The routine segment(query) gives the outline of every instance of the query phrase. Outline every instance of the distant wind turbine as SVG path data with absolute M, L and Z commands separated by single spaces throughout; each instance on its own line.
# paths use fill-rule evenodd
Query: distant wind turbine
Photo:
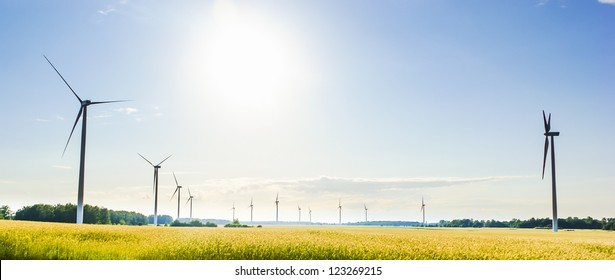
M 190 189 L 188 186 L 189 197 L 185 205 L 187 205 L 189 201 L 190 203 L 190 219 L 192 219 L 192 208 L 193 204 L 192 203 L 194 196 L 191 195 Z
M 560 132 L 551 132 L 551 128 L 550 123 L 551 114 L 549 113 L 548 121 L 543 110 L 543 118 L 545 131 L 544 136 L 545 134 L 544 156 L 543 163 L 542 179 L 544 179 L 544 173 L 546 164 L 547 154 L 549 147 L 549 135 L 551 138 L 551 158 L 552 180 L 552 207 L 553 215 L 552 228 L 553 232 L 557 232 L 558 230 L 557 202 L 556 193 L 556 182 L 555 161 L 555 157 L 554 136 L 559 136 Z
M 309 219 L 310 225 L 312 222 L 312 211 L 310 207 L 309 209 Z
M 421 212 L 422 212 L 423 219 L 422 224 L 424 228 L 425 226 L 425 209 L 426 203 L 425 205 L 424 200 L 422 196 L 421 208 Z
M 339 223 L 341 226 L 342 221 L 341 223 L 341 213 L 342 211 L 341 200 L 340 198 L 338 206 L 339 210 Z
M 251 224 L 253 221 L 253 198 L 251 198 L 251 201 L 249 206 L 251 209 L 251 213 L 250 220 Z
M 277 193 L 276 196 L 275 205 L 276 203 L 276 222 L 278 222 L 278 211 L 279 201 L 278 196 L 279 198 L 279 193 Z
M 368 208 L 367 209 L 366 204 L 364 204 L 365 216 L 365 222 L 368 222 L 368 214 L 367 216 Z
M 235 206 L 235 202 L 233 202 L 233 207 L 230 209 L 232 209 L 233 217 L 232 221 L 235 221 L 235 208 L 236 210 Z
M 301 208 L 298 203 L 298 213 L 299 217 L 298 215 L 299 219 L 299 224 L 301 221 Z
M 44 56 L 47 61 L 68 87 L 80 103 L 80 108 L 62 155 L 63 156 L 66 150 L 76 126 L 81 116 L 83 116 L 82 122 L 81 139 L 81 144 L 80 165 L 78 187 L 77 209 L 76 218 L 76 224 L 82 224 L 83 222 L 84 204 L 83 206 L 85 171 L 85 158 L 86 138 L 87 116 L 87 109 L 90 105 L 110 103 L 123 102 L 127 100 L 106 101 L 94 102 L 90 100 L 82 100 L 76 93 L 55 67 L 46 56 Z
M 156 165 L 155 165 L 147 159 L 142 155 L 138 153 L 137 154 L 154 167 L 153 191 L 154 193 L 154 225 L 157 225 L 157 212 L 158 192 L 158 171 L 161 167 L 161 164 L 173 155 L 170 155 L 166 158 Z
M 178 195 L 178 202 L 177 215 L 177 219 L 181 218 L 180 217 L 180 204 L 181 190 L 182 186 L 179 185 L 176 177 L 173 171 L 173 175 L 176 183 L 176 188 L 171 198 L 171 200 L 172 200 L 176 192 Z

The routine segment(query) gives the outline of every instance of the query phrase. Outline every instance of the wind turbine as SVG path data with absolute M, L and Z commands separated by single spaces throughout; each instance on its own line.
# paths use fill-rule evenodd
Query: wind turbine
M 279 198 L 279 193 L 277 193 L 276 196 L 275 205 L 276 203 L 276 222 L 278 222 L 278 207 L 279 203 L 278 196 Z
M 81 116 L 83 116 L 82 122 L 81 139 L 81 144 L 80 165 L 78 187 L 77 209 L 76 218 L 76 224 L 83 224 L 83 207 L 84 188 L 85 166 L 86 131 L 87 121 L 87 109 L 90 105 L 110 103 L 123 102 L 127 100 L 105 101 L 94 102 L 90 100 L 82 100 L 76 93 L 55 67 L 46 56 L 44 56 L 47 61 L 68 87 L 80 103 L 80 108 L 62 155 L 63 156 L 66 150 L 76 126 Z
M 301 221 L 301 208 L 298 203 L 298 208 L 299 220 L 299 224 Z
M 188 186 L 189 197 L 185 205 L 187 205 L 189 201 L 190 203 L 190 219 L 192 219 L 192 203 L 194 196 L 192 196 L 190 190 Z
M 153 192 L 154 190 L 154 225 L 157 226 L 157 211 L 158 191 L 158 169 L 160 169 L 162 163 L 172 156 L 173 155 L 170 155 L 162 161 L 156 165 L 155 165 L 147 159 L 142 155 L 138 153 L 137 154 L 154 167 Z
M 366 204 L 364 204 L 365 216 L 365 221 L 368 222 L 368 217 L 367 219 L 368 216 L 367 215 L 368 207 L 367 209 Z
M 554 136 L 559 136 L 560 132 L 550 132 L 551 128 L 550 123 L 551 114 L 549 113 L 548 121 L 543 110 L 543 116 L 545 132 L 545 138 L 544 153 L 543 166 L 542 179 L 544 179 L 544 174 L 547 156 L 549 145 L 549 135 L 551 138 L 551 158 L 552 180 L 552 207 L 553 215 L 552 228 L 553 232 L 558 232 L 557 204 L 556 193 L 556 180 L 555 163 L 555 159 Z
M 251 209 L 251 214 L 250 218 L 251 217 L 250 221 L 252 224 L 253 220 L 253 198 L 251 198 L 251 202 L 249 206 Z
M 176 188 L 171 198 L 171 200 L 172 200 L 176 192 L 178 195 L 178 206 L 177 219 L 179 219 L 180 215 L 180 202 L 181 190 L 182 186 L 179 185 L 175 175 L 173 171 L 173 175 L 176 183 Z
M 309 219 L 310 225 L 312 222 L 312 211 L 310 207 L 309 209 Z
M 338 206 L 339 210 L 339 223 L 341 226 L 341 214 L 342 208 L 341 204 L 341 200 L 340 198 Z
M 233 202 L 233 207 L 231 208 L 233 212 L 233 218 L 232 220 L 234 223 L 235 219 L 235 208 L 236 210 L 235 206 L 235 202 Z
M 424 202 L 423 195 L 422 197 L 421 210 L 423 218 L 423 222 L 422 223 L 423 227 L 425 227 L 425 208 L 426 204 Z

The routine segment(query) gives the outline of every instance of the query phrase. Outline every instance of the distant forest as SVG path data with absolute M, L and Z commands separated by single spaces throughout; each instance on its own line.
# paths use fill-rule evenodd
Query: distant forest
M 450 221 L 442 220 L 437 223 L 428 223 L 426 227 L 452 227 L 475 228 L 552 228 L 552 219 L 548 218 L 532 218 L 527 220 L 512 219 L 511 221 L 482 220 L 466 219 L 457 219 Z M 594 229 L 615 230 L 615 218 L 604 218 L 600 220 L 594 219 L 590 217 L 580 219 L 576 217 L 569 217 L 565 219 L 558 219 L 558 229 Z M 349 223 L 348 225 L 366 226 L 422 226 L 420 222 L 394 221 L 370 221 L 366 222 Z
M 540 218 L 538 219 L 532 218 L 528 220 L 513 219 L 510 221 L 481 220 L 465 219 L 457 219 L 450 221 L 441 220 L 438 224 L 429 226 L 448 227 L 471 227 L 478 228 L 482 227 L 501 228 L 552 228 L 552 219 L 548 218 Z M 580 219 L 576 217 L 569 217 L 565 219 L 558 218 L 558 229 L 592 229 L 615 230 L 615 218 L 603 218 L 600 220 L 594 219 L 590 217 Z
M 76 215 L 76 205 L 68 203 L 63 205 L 59 204 L 55 205 L 39 204 L 23 207 L 13 214 L 9 207 L 5 205 L 0 207 L 0 219 L 7 219 L 54 222 L 74 223 Z M 140 213 L 129 211 L 118 211 L 110 210 L 104 207 L 92 206 L 86 204 L 84 207 L 84 223 L 93 224 L 136 225 L 140 225 L 153 224 L 153 215 L 146 216 Z M 549 218 L 532 218 L 527 220 L 512 219 L 511 221 L 482 220 L 466 219 L 457 219 L 450 221 L 441 220 L 437 223 L 431 223 L 426 226 L 431 227 L 455 227 L 478 228 L 486 227 L 489 228 L 551 228 L 552 220 Z M 576 217 L 569 217 L 565 219 L 558 219 L 558 227 L 561 229 L 592 229 L 615 230 L 615 218 L 603 218 L 599 220 L 589 217 L 580 219 Z M 367 222 L 350 223 L 346 225 L 392 226 L 421 226 L 420 222 L 396 221 L 371 221 Z M 158 215 L 158 223 L 171 225 L 173 222 L 173 217 L 166 215 Z
M 75 223 L 76 215 L 76 204 L 63 204 L 54 205 L 42 204 L 38 204 L 30 206 L 25 206 L 17 211 L 14 216 L 5 218 L 12 218 L 16 220 L 42 221 L 51 222 Z M 115 211 L 102 207 L 87 205 L 84 205 L 84 223 L 91 224 L 104 224 L 127 225 L 146 225 L 148 222 L 148 217 L 140 213 L 129 211 Z

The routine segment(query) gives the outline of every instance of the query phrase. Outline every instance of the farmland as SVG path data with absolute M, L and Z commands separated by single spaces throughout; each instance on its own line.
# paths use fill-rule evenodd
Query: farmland
M 173 227 L 85 225 L 0 220 L 0 259 L 77 259 L 214 260 L 336 260 L 342 259 L 375 260 L 559 260 L 615 260 L 615 233 L 601 230 L 584 230 L 552 232 L 548 230 L 526 229 L 479 229 L 364 227 L 307 226 L 297 227 L 231 228 L 177 228 Z

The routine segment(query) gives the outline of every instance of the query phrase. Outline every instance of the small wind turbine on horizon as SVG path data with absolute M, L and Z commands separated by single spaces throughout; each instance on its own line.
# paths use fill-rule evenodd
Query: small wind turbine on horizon
M 368 209 L 366 205 L 367 204 L 364 204 L 365 216 L 365 222 L 368 222 L 368 216 L 367 211 L 368 213 Z
M 279 193 L 277 193 L 276 196 L 275 205 L 276 203 L 276 224 L 278 221 L 278 211 L 279 201 L 278 196 L 279 198 Z
M 423 218 L 422 223 L 423 227 L 425 227 L 425 208 L 426 204 L 424 202 L 423 195 L 422 198 L 421 206 L 422 218 Z
M 311 225 L 312 222 L 312 212 L 311 208 L 308 208 L 309 212 L 309 221 Z
M 154 169 L 153 189 L 154 195 L 154 225 L 157 226 L 157 219 L 158 217 L 157 212 L 158 192 L 158 171 L 161 167 L 162 166 L 160 165 L 173 155 L 170 155 L 166 158 L 156 165 L 155 165 L 147 159 L 142 155 L 138 153 L 137 154 L 150 164 Z
M 251 198 L 251 201 L 249 206 L 251 209 L 250 221 L 252 224 L 253 220 L 253 198 Z
M 82 100 L 76 93 L 55 67 L 45 55 L 44 57 L 68 87 L 80 103 L 80 108 L 62 155 L 63 156 L 66 150 L 76 126 L 81 116 L 83 116 L 82 122 L 81 139 L 80 168 L 79 173 L 77 206 L 76 217 L 76 224 L 83 224 L 83 206 L 85 171 L 85 158 L 86 138 L 87 116 L 87 110 L 88 106 L 92 105 L 109 103 L 124 102 L 128 100 L 103 101 L 93 102 L 90 100 Z
M 341 203 L 341 199 L 339 199 L 338 210 L 339 208 L 339 224 L 341 225 L 342 222 L 341 217 L 342 208 Z
M 235 206 L 235 202 L 233 202 L 233 207 L 231 208 L 232 210 L 233 215 L 232 217 L 232 221 L 235 221 L 235 208 L 236 210 Z
M 300 224 L 301 221 L 301 208 L 298 203 L 298 215 L 299 219 L 298 220 Z
M 543 117 L 545 132 L 545 138 L 544 153 L 543 164 L 542 179 L 544 179 L 545 166 L 546 166 L 547 153 L 549 148 L 549 135 L 551 138 L 551 158 L 552 180 L 552 207 L 553 215 L 552 228 L 553 232 L 557 232 L 558 230 L 557 202 L 556 193 L 556 182 L 555 161 L 555 157 L 554 136 L 559 136 L 560 132 L 552 132 L 550 124 L 551 114 L 549 113 L 548 121 L 543 109 Z
M 195 196 L 191 195 L 190 189 L 188 186 L 189 197 L 185 205 L 187 205 L 189 201 L 190 203 L 190 219 L 192 219 L 192 208 L 193 204 L 192 203 L 194 197 Z
M 175 172 L 172 172 L 176 183 L 176 188 L 170 200 L 172 200 L 176 192 L 178 194 L 177 219 L 181 218 L 180 217 L 180 204 L 181 190 L 182 186 L 179 185 L 176 177 L 174 173 Z

